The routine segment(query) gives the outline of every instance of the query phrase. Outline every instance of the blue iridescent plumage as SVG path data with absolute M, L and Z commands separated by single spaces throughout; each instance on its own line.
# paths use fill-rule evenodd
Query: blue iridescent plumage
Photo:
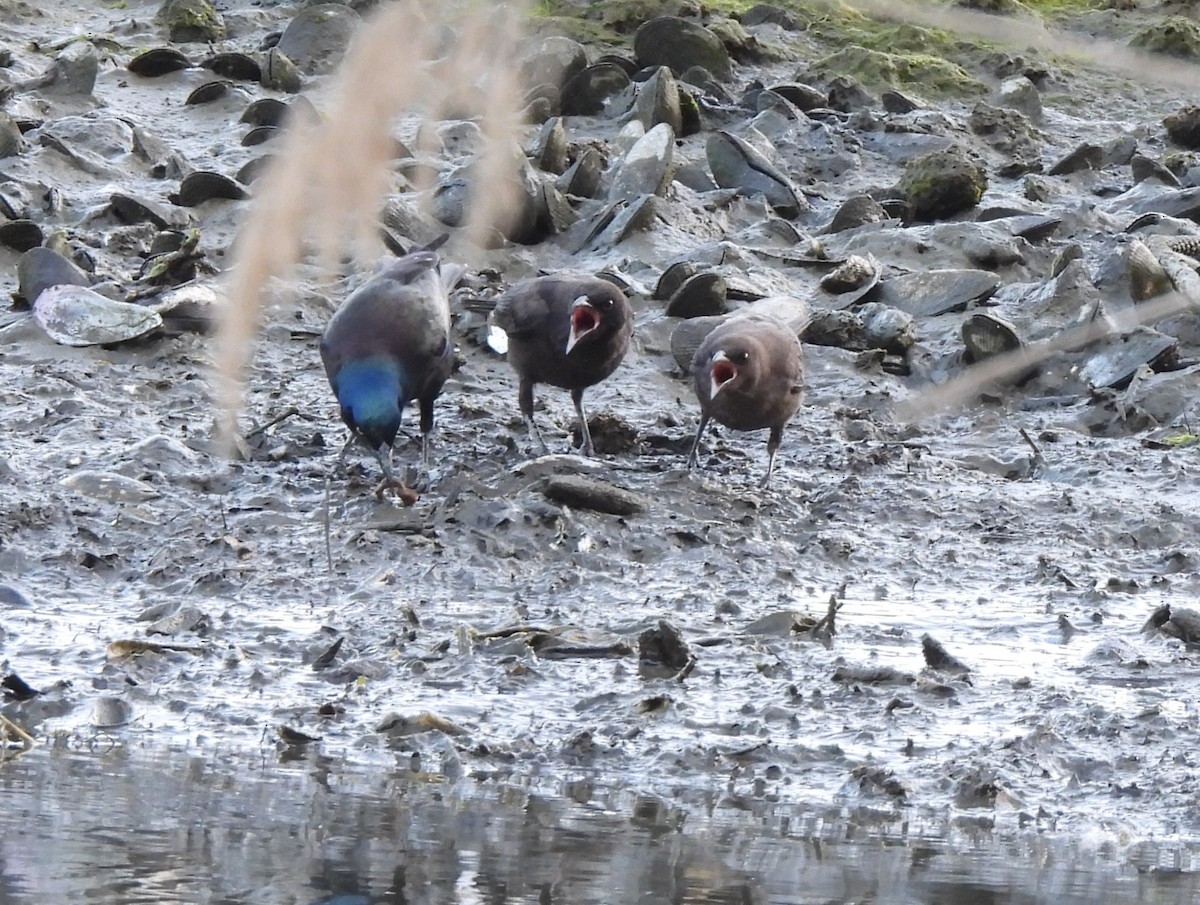
M 330 320 L 321 341 L 320 352 L 331 387 L 337 398 L 343 420 L 355 436 L 377 456 L 385 473 L 385 481 L 391 482 L 391 454 L 405 405 L 417 401 L 420 410 L 423 462 L 428 463 L 428 439 L 433 426 L 433 405 L 451 371 L 453 359 L 448 291 L 461 275 L 461 268 L 442 265 L 434 245 L 389 262 L 378 274 L 350 295 Z

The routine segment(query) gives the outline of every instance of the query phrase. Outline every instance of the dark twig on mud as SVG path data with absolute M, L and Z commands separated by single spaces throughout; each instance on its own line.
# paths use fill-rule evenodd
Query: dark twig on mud
M 568 645 L 556 646 L 537 651 L 538 656 L 545 659 L 590 658 L 618 658 L 630 656 L 633 652 L 633 648 L 625 642 L 618 642 L 608 645 Z
M 1030 436 L 1024 427 L 1019 427 L 1019 433 L 1022 438 L 1029 446 L 1032 450 L 1034 455 L 1034 464 L 1039 465 L 1043 464 L 1045 460 L 1039 448 L 1035 442 Z
M 826 614 L 812 626 L 808 633 L 813 637 L 830 637 L 836 634 L 835 616 L 845 603 L 839 602 L 837 594 L 831 594 Z M 842 592 L 844 593 L 844 586 Z
M 6 749 L 8 745 L 8 740 L 10 736 L 21 742 L 22 754 L 36 745 L 36 739 L 17 724 L 4 716 L 0 714 L 0 749 Z
M 696 655 L 689 655 L 688 659 L 684 666 L 672 677 L 672 681 L 678 682 L 682 682 L 688 678 L 695 668 L 697 661 Z
M 473 632 L 475 638 L 483 640 L 507 638 L 519 634 L 529 634 L 550 635 L 554 634 L 554 629 L 530 625 L 516 625 L 488 631 L 477 631 Z
M 334 574 L 331 541 L 331 483 L 328 474 L 325 479 L 323 525 L 325 549 L 327 560 L 327 573 L 330 577 Z
M 286 409 L 280 414 L 274 418 L 262 424 L 252 428 L 248 433 L 246 433 L 243 439 L 248 440 L 293 416 L 298 416 L 301 414 L 299 409 L 293 406 Z

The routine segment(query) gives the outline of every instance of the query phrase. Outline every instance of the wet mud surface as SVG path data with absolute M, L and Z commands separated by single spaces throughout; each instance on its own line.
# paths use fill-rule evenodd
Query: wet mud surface
M 534 783 L 592 776 L 686 804 L 715 793 L 731 807 L 852 803 L 889 816 L 1043 833 L 1094 833 L 1120 847 L 1145 838 L 1194 838 L 1197 819 L 1195 652 L 1178 639 L 1141 632 L 1156 606 L 1189 606 L 1198 592 L 1197 450 L 1167 442 L 1196 424 L 1195 367 L 1137 378 L 1178 400 L 1172 418 L 1138 431 L 1122 418 L 1138 401 L 1126 390 L 1053 394 L 1051 384 L 1001 388 L 911 423 L 896 418 L 898 404 L 926 398 L 946 376 L 964 313 L 937 314 L 920 323 L 934 368 L 895 375 L 869 354 L 805 344 L 805 403 L 786 431 L 773 482 L 762 490 L 766 436 L 710 428 L 696 473 L 684 469 L 699 410 L 669 351 L 674 322 L 646 292 L 630 292 L 638 320 L 630 356 L 610 380 L 587 393 L 599 458 L 567 455 L 573 412 L 567 393 L 540 387 L 537 417 L 554 455 L 539 458 L 516 411 L 516 382 L 464 302 L 490 286 L 480 277 L 457 296 L 458 367 L 439 401 L 429 484 L 411 508 L 371 494 L 379 469 L 361 450 L 337 460 L 345 436 L 316 351 L 322 325 L 361 272 L 330 280 L 305 263 L 298 288 L 266 312 L 247 380 L 240 461 L 226 461 L 216 440 L 212 336 L 177 331 L 107 348 L 57 346 L 20 309 L 4 314 L 0 507 L 0 572 L 9 586 L 0 623 L 1 662 L 41 694 L 5 702 L 2 713 L 50 746 L 86 749 L 95 745 L 284 752 L 348 763 L 421 765 L 430 774 Z M 121 10 L 47 3 L 47 15 L 20 14 L 0 30 L 28 71 L 42 64 L 23 47 L 79 33 L 114 35 L 122 49 L 102 61 L 93 99 L 9 102 L 55 121 L 75 105 L 87 123 L 137 120 L 203 167 L 232 173 L 250 158 L 233 126 L 258 85 L 199 108 L 181 102 L 204 76 L 191 68 L 150 82 L 121 69 L 136 49 L 161 43 L 151 5 L 130 2 Z M 682 187 L 662 198 L 657 226 L 612 246 L 573 253 L 565 242 L 497 250 L 487 261 L 507 282 L 540 269 L 613 269 L 647 290 L 677 257 L 712 258 L 720 243 L 782 253 L 792 247 L 765 226 L 762 199 L 708 199 Z M 81 172 L 44 143 L 0 165 L 29 201 L 51 186 L 67 199 L 55 224 L 114 281 L 129 281 L 141 259 L 123 249 L 147 238 L 99 213 L 117 185 L 158 199 L 174 188 L 119 150 L 102 173 Z M 1103 292 L 1130 305 L 1114 238 L 1131 218 L 1112 199 L 1132 187 L 1128 168 L 1059 179 L 1046 210 L 1064 226 L 996 271 L 1004 287 L 1049 281 L 1052 260 L 1074 241 Z M 1162 155 L 1161 117 L 1181 104 L 1183 91 L 1081 67 L 1062 75 L 1064 93 L 1046 101 L 1043 156 L 1050 162 L 1079 143 L 1130 136 Z M 898 271 L 968 267 L 958 223 L 825 235 L 830 254 L 871 253 Z M 851 193 L 896 177 L 889 153 L 859 147 L 843 180 L 819 183 L 813 230 Z M 546 483 L 572 474 L 627 490 L 639 511 L 618 516 L 566 503 Z M 195 211 L 207 260 L 220 272 L 247 201 L 209 201 Z M 748 255 L 750 275 L 819 301 L 819 272 Z M 691 658 L 666 668 L 640 661 L 638 636 L 665 621 L 678 630 Z M 289 18 L 290 6 L 241 9 L 236 43 L 249 47 Z M 993 178 L 984 204 L 1027 206 L 1020 179 Z M 921 639 L 928 634 L 967 669 L 928 668 Z M 396 462 L 417 463 L 421 441 L 411 412 Z M 0 289 L 15 291 L 18 252 L 0 248 Z M 612 138 L 618 124 L 585 116 L 578 134 Z M 836 599 L 835 634 L 808 631 Z M 957 118 L 970 108 L 949 100 L 940 105 Z M 820 134 L 848 155 L 843 133 Z

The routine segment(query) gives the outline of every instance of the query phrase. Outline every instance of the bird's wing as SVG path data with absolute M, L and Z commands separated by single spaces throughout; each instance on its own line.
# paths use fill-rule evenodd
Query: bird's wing
M 499 299 L 493 311 L 492 321 L 511 336 L 535 332 L 543 328 L 548 312 L 548 304 L 538 285 L 527 283 L 515 286 Z

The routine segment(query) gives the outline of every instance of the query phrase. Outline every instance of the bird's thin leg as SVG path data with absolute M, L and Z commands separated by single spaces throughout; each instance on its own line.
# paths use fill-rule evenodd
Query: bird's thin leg
M 533 385 L 531 381 L 521 380 L 519 387 L 518 402 L 523 419 L 530 435 L 540 448 L 542 454 L 548 453 L 548 448 L 534 420 L 533 413 Z
M 581 453 L 586 457 L 594 457 L 594 448 L 586 415 L 582 403 L 583 389 L 571 390 L 571 395 L 580 423 L 582 439 Z
M 422 466 L 428 478 L 430 455 L 430 439 L 434 424 L 433 398 L 419 400 L 420 418 L 420 427 L 422 434 Z
M 776 426 L 771 428 L 767 446 L 768 456 L 768 467 L 765 475 L 760 483 L 760 487 L 766 487 L 770 481 L 773 471 L 777 452 L 782 440 L 782 434 L 783 430 L 782 426 Z
M 380 499 L 388 488 L 395 490 L 400 501 L 405 505 L 411 505 L 419 499 L 419 495 L 394 474 L 392 459 L 393 448 L 385 443 L 373 451 L 381 466 L 384 476 L 374 489 L 375 496 Z
M 701 417 L 695 438 L 688 458 L 687 465 L 689 470 L 696 468 L 698 463 L 698 452 L 701 440 L 709 420 L 709 414 L 702 412 Z
M 381 444 L 378 448 L 373 450 L 373 452 L 379 463 L 383 472 L 384 478 L 383 485 L 394 485 L 395 479 L 392 464 L 392 448 L 386 444 Z
M 338 456 L 337 462 L 339 465 L 344 464 L 346 457 L 352 446 L 356 445 L 359 441 L 358 435 L 353 432 L 351 432 L 346 442 L 342 448 Z

